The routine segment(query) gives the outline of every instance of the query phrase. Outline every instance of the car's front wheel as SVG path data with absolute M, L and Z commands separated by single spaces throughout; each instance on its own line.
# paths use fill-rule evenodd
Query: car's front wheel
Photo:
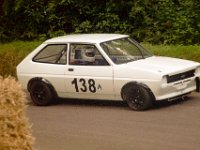
M 144 110 L 145 110 L 151 107 L 153 102 L 153 98 L 152 94 L 149 89 L 144 86 L 138 84 L 132 83 L 130 84 L 129 84 L 125 87 L 123 88 L 122 95 L 123 100 L 125 100 L 131 109 L 139 111 Z
M 30 95 L 32 100 L 35 105 L 42 106 L 46 106 L 52 103 L 54 96 L 53 92 L 52 91 L 49 86 L 45 83 L 41 81 L 35 81 L 31 84 L 30 89 Z

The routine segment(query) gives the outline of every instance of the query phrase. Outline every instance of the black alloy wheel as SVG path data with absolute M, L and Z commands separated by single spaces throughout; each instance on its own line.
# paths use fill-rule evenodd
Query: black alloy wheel
M 131 84 L 129 85 L 123 89 L 122 97 L 128 104 L 131 109 L 139 111 L 148 109 L 149 108 L 152 106 L 152 95 L 149 90 L 142 86 L 137 84 Z
M 30 95 L 32 100 L 35 105 L 42 106 L 46 106 L 52 103 L 53 99 L 54 98 L 53 93 L 50 88 L 47 84 L 41 81 L 35 81 L 31 84 L 30 91 Z

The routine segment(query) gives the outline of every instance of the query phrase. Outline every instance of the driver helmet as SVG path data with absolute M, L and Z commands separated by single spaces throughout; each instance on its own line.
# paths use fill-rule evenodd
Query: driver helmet
M 85 49 L 84 51 L 83 49 L 82 56 L 82 60 L 88 62 L 95 62 L 95 54 L 94 49 Z

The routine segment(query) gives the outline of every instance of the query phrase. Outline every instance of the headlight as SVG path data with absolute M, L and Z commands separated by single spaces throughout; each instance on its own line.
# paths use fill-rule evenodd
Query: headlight
M 196 69 L 195 74 L 196 76 L 200 76 L 200 67 L 199 65 Z
M 167 83 L 167 76 L 163 76 L 162 79 L 162 83 Z
M 162 79 L 162 85 L 161 83 L 162 87 L 161 85 L 162 88 L 166 88 L 168 84 L 167 83 L 167 76 L 163 76 Z

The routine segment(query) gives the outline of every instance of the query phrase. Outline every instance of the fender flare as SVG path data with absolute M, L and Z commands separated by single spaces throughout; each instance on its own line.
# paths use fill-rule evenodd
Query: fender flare
M 55 89 L 51 83 L 46 79 L 41 77 L 34 77 L 36 78 L 31 78 L 33 79 L 29 80 L 27 87 L 27 88 L 30 93 L 30 89 L 33 82 L 37 81 L 44 82 L 46 85 L 47 83 L 47 85 L 51 90 L 51 91 L 55 94 L 53 95 L 57 97 L 57 93 Z
M 121 97 L 124 101 L 123 96 L 124 89 L 125 91 L 127 87 L 128 88 L 130 86 L 134 85 L 141 86 L 146 89 L 148 90 L 152 97 L 152 101 L 153 99 L 155 102 L 155 98 L 154 94 L 150 88 L 145 84 L 140 82 L 132 81 L 133 82 L 129 82 L 124 85 L 121 90 Z

